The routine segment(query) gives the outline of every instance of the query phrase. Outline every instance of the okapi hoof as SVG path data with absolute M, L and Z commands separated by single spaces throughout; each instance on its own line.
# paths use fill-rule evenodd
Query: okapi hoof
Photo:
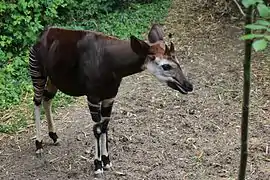
M 106 172 L 107 171 L 111 169 L 112 168 L 112 164 L 109 159 L 109 156 L 102 155 L 101 160 L 102 158 L 103 168 Z
M 103 169 L 99 169 L 95 171 L 94 172 L 94 177 L 97 178 L 102 178 L 104 174 L 103 173 Z
M 35 144 L 36 142 L 36 153 L 37 157 L 41 157 L 43 152 L 43 148 L 42 141 L 40 141 L 36 140 Z
M 104 171 L 108 171 L 112 169 L 112 163 L 110 163 L 103 166 Z
M 102 162 L 96 159 L 95 161 L 94 159 L 94 164 L 95 168 L 94 175 L 96 178 L 102 177 L 103 175 L 103 173 Z
M 54 144 L 53 142 L 54 145 L 58 145 L 60 141 L 60 140 L 55 132 L 49 132 L 49 137 L 53 140 Z

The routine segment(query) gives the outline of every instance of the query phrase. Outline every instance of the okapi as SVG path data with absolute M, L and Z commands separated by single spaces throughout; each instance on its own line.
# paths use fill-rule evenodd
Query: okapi
M 41 154 L 43 150 L 40 128 L 40 109 L 42 101 L 45 110 L 45 114 L 48 124 L 49 136 L 56 145 L 59 141 L 52 116 L 51 109 L 52 100 L 58 89 L 65 94 L 72 96 L 87 96 L 88 105 L 92 119 L 95 123 L 93 127 L 93 131 L 95 138 L 95 153 L 94 166 L 95 174 L 100 174 L 111 167 L 108 150 L 108 124 L 110 119 L 115 96 L 116 97 L 122 78 L 142 71 L 146 69 L 161 81 L 166 83 L 170 87 L 184 94 L 193 91 L 193 86 L 185 77 L 175 54 L 174 44 L 172 42 L 169 48 L 164 41 L 164 33 L 162 29 L 159 25 L 153 25 L 148 35 L 149 43 L 132 36 L 127 40 L 121 40 L 115 37 L 105 35 L 101 33 L 85 30 L 71 30 L 53 27 L 46 28 L 41 34 L 37 42 L 30 49 L 30 65 L 29 69 L 34 89 L 34 110 L 36 130 L 36 153 Z

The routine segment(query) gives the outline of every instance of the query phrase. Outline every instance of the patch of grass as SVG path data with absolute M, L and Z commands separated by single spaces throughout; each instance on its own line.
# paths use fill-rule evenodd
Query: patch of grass
M 0 132 L 3 133 L 13 133 L 18 131 L 26 127 L 30 124 L 34 123 L 34 115 L 33 117 L 34 108 L 32 98 L 33 100 L 33 93 L 29 94 L 26 94 L 19 105 L 15 105 L 7 109 L 3 109 L 0 113 Z M 54 113 L 56 109 L 60 107 L 64 107 L 73 103 L 76 101 L 74 97 L 68 96 L 60 92 L 58 92 L 52 102 L 53 106 L 52 110 Z M 43 108 L 41 108 L 41 120 L 45 119 L 44 112 Z
M 67 19 L 67 17 L 75 17 L 75 20 L 65 21 L 56 23 L 57 26 L 66 27 L 74 29 L 88 29 L 103 32 L 106 34 L 116 36 L 122 39 L 128 39 L 130 35 L 135 35 L 140 38 L 142 38 L 144 33 L 147 31 L 152 23 L 161 23 L 166 15 L 171 2 L 171 0 L 157 0 L 149 4 L 130 4 L 126 9 L 118 10 L 114 12 L 106 14 L 100 14 L 96 19 L 88 19 L 88 17 L 84 17 L 82 21 L 76 21 L 76 16 L 69 14 L 65 15 L 66 17 L 59 17 L 62 19 Z M 26 127 L 30 124 L 34 123 L 33 110 L 33 95 L 31 81 L 25 77 L 26 79 L 19 85 L 20 89 L 19 93 L 24 92 L 21 96 L 18 94 L 16 102 L 12 99 L 12 103 L 6 99 L 0 101 L 8 101 L 8 105 L 0 109 L 0 132 L 5 133 L 12 133 Z M 66 95 L 60 92 L 59 91 L 53 101 L 53 112 L 59 107 L 63 107 L 75 102 L 75 98 Z M 5 90 L 6 95 L 4 97 L 8 98 L 8 94 L 18 92 L 11 90 L 15 88 L 11 86 L 9 91 Z M 42 119 L 44 119 L 44 113 L 42 110 Z M 77 19 L 82 19 L 81 14 Z M 24 68 L 25 74 L 28 74 Z M 21 87 L 23 82 L 23 88 Z M 1 104 L 7 104 L 5 102 Z
M 10 133 L 15 132 L 21 129 L 26 127 L 28 125 L 26 120 L 18 116 L 16 117 L 20 120 L 16 121 L 12 122 L 14 121 L 12 121 L 7 124 L 0 124 L 0 132 L 5 133 Z

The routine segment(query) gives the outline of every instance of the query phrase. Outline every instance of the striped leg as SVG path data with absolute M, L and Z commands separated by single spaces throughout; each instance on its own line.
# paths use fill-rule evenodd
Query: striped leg
M 87 97 L 88 102 L 88 106 L 91 114 L 92 119 L 95 123 L 93 127 L 93 131 L 95 138 L 95 154 L 94 167 L 95 175 L 98 175 L 103 173 L 102 163 L 101 158 L 101 137 L 100 139 L 101 133 L 101 115 L 100 117 L 101 109 L 100 102 L 94 100 L 89 97 Z
M 57 92 L 57 88 L 52 84 L 50 79 L 48 79 L 46 86 L 46 88 L 43 95 L 43 105 L 45 112 L 46 117 L 48 125 L 49 137 L 53 140 L 54 144 L 58 144 L 59 142 L 59 141 L 58 137 L 56 133 L 54 121 L 52 117 L 51 107 L 53 98 Z
M 104 170 L 108 170 L 110 169 L 112 165 L 109 158 L 108 147 L 108 126 L 110 119 L 111 114 L 114 100 L 114 98 L 110 98 L 112 99 L 107 99 L 102 101 L 101 112 L 102 129 L 101 132 L 101 157 L 103 165 Z
M 29 66 L 30 64 L 29 70 L 33 85 L 34 89 L 34 108 L 36 131 L 36 153 L 38 154 L 42 153 L 42 142 L 41 131 L 40 112 L 40 106 L 42 101 L 42 97 L 44 92 L 46 81 L 47 80 L 45 76 L 41 73 L 38 61 L 35 57 L 35 53 L 36 53 L 34 48 L 32 48 L 30 49 L 30 53 Z

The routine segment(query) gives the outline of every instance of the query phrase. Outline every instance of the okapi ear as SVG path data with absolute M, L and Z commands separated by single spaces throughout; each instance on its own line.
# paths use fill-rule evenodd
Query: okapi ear
M 139 39 L 132 35 L 130 38 L 130 42 L 132 50 L 138 55 L 144 57 L 146 57 L 148 53 L 149 49 L 150 46 L 145 42 L 144 41 Z
M 149 32 L 148 37 L 148 39 L 150 43 L 154 43 L 161 40 L 164 40 L 164 36 L 165 36 L 164 32 L 161 26 L 157 24 L 154 24 Z
M 175 48 L 173 42 L 171 42 L 170 45 L 170 53 L 175 53 Z

